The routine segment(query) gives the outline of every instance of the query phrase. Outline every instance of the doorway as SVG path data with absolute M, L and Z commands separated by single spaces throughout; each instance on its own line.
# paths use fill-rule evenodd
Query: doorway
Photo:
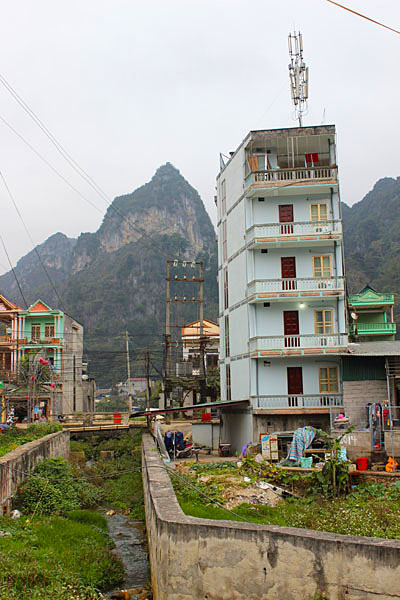
M 299 324 L 298 311 L 283 311 L 284 327 L 285 347 L 300 347 L 299 330 Z
M 298 396 L 303 394 L 303 386 L 302 367 L 287 367 L 287 376 L 288 400 L 289 407 L 295 407 L 299 405 L 299 401 Z

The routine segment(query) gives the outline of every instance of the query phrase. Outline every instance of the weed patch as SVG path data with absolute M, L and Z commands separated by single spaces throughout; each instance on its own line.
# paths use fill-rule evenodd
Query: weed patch
M 28 426 L 26 429 L 21 429 L 13 428 L 4 432 L 0 436 L 0 457 L 24 444 L 41 438 L 52 433 L 62 430 L 61 424 L 55 423 L 39 423 Z

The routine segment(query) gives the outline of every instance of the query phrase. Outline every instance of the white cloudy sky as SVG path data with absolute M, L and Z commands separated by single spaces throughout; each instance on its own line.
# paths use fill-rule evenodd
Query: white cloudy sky
M 287 35 L 294 27 L 303 33 L 305 58 L 310 67 L 310 104 L 306 124 L 321 124 L 325 110 L 325 123 L 337 124 L 342 198 L 347 204 L 357 203 L 381 176 L 399 176 L 398 153 L 400 80 L 399 74 L 400 36 L 321 0 L 86 0 L 11 0 L 3 3 L 0 27 L 0 71 L 73 156 L 111 197 L 131 191 L 151 178 L 158 165 L 170 160 L 200 193 L 214 223 L 215 217 L 213 199 L 219 152 L 234 150 L 250 129 L 294 126 L 289 97 Z M 100 224 L 105 204 L 63 161 L 49 142 L 2 86 L 0 86 L 0 117 L 5 119 L 75 186 L 102 210 L 96 211 L 65 184 L 0 121 L 0 167 L 28 225 L 34 242 L 39 243 L 58 230 L 75 237 L 82 231 L 95 231 Z M 32 248 L 0 181 L 0 230 L 13 262 Z M 400 30 L 400 0 L 341 0 L 346 5 Z M 0 273 L 8 269 L 4 252 L 0 247 Z

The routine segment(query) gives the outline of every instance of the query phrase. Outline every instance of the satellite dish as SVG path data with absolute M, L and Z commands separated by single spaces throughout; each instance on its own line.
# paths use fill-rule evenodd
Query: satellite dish
M 352 311 L 351 316 L 353 320 L 357 320 L 358 317 L 356 313 L 354 311 L 353 313 Z

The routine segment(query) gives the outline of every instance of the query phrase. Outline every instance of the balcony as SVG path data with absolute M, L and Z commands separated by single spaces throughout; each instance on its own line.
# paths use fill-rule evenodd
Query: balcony
M 342 238 L 342 225 L 340 220 L 330 220 L 328 221 L 313 221 L 282 223 L 275 223 L 254 225 L 246 231 L 246 241 L 249 245 L 250 249 L 258 249 L 271 247 L 292 246 L 309 246 L 316 245 L 320 246 L 327 245 Z
M 19 340 L 19 345 L 22 346 L 28 346 L 32 347 L 41 346 L 57 346 L 62 345 L 62 339 L 58 338 L 50 338 L 32 339 L 30 340 L 26 338 L 22 338 L 20 339 Z
M 337 167 L 330 166 L 324 167 L 281 168 L 267 170 L 256 170 L 251 172 L 246 178 L 246 195 L 250 197 L 259 195 L 260 190 L 281 187 L 288 188 L 292 194 L 295 187 L 303 188 L 305 186 L 316 188 L 313 190 L 317 193 L 327 185 L 332 186 L 337 185 Z M 306 191 L 310 194 L 310 189 Z
M 339 407 L 343 406 L 343 398 L 342 394 L 331 394 L 297 395 L 278 395 L 280 396 L 264 395 L 251 397 L 254 403 L 255 409 L 274 410 L 284 410 L 292 412 L 329 412 L 329 407 Z
M 345 351 L 348 343 L 348 338 L 347 334 L 335 333 L 330 334 L 293 335 L 271 336 L 260 336 L 254 337 L 249 340 L 249 350 L 251 358 L 256 358 L 268 356 L 284 356 L 301 355 L 324 354 L 337 354 Z
M 389 323 L 382 322 L 380 323 L 357 323 L 357 334 L 360 336 L 385 335 L 394 335 L 396 332 L 396 323 L 389 322 Z M 351 323 L 349 326 L 349 334 L 355 336 L 355 324 Z
M 12 339 L 11 336 L 0 336 L 0 346 L 10 346 L 12 342 L 16 341 Z
M 17 380 L 17 374 L 9 370 L 9 371 L 0 370 L 0 381 L 11 383 L 15 383 Z
M 344 277 L 333 277 L 329 278 L 294 278 L 276 279 L 254 280 L 248 284 L 248 294 L 249 302 L 253 303 L 269 301 L 291 301 L 300 300 L 318 301 L 322 298 L 339 297 L 344 295 Z

